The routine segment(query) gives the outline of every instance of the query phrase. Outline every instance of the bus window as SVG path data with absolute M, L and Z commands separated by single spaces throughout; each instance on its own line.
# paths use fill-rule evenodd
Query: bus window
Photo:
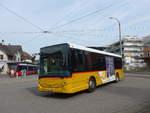
M 75 72 L 84 72 L 85 70 L 85 61 L 84 52 L 82 50 L 72 49 L 71 52 L 71 57 L 72 71 Z
M 87 52 L 86 50 L 85 54 L 86 66 L 86 70 L 88 71 L 92 71 L 92 66 L 93 68 L 92 64 L 92 60 L 90 52 Z
M 28 71 L 33 71 L 34 69 L 34 67 L 32 66 L 28 66 Z
M 98 56 L 98 60 L 97 58 L 98 62 L 99 65 L 97 66 L 99 66 L 99 70 L 106 70 L 106 67 L 105 56 L 100 54 Z
M 27 66 L 19 65 L 17 71 L 26 70 L 27 70 Z
M 114 65 L 115 63 L 115 69 L 121 69 L 122 67 L 122 59 L 120 58 L 116 58 L 118 57 L 114 58 L 114 63 L 115 61 Z
M 63 70 L 63 66 L 64 62 L 63 59 L 64 59 L 62 54 L 61 51 L 58 51 L 52 54 L 48 54 L 48 56 L 45 55 L 44 60 L 44 70 L 45 74 L 53 72 L 57 72 L 58 71 Z
M 87 52 L 85 52 L 86 60 L 86 66 L 88 71 L 92 71 L 105 70 L 106 68 L 105 59 L 104 55 L 99 54 L 90 52 L 85 51 Z

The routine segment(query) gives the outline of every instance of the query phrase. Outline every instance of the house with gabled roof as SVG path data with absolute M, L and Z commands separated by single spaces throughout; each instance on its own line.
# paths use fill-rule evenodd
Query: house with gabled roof
M 32 62 L 32 56 L 31 56 L 27 53 L 22 50 L 22 46 L 20 45 L 12 45 L 8 44 L 10 45 L 5 45 L 2 43 L 0 43 L 0 74 L 6 74 L 10 71 L 13 66 L 19 63 L 23 62 L 30 61 L 31 64 Z
M 22 51 L 22 47 L 19 45 L 4 45 L 0 44 L 0 73 L 5 74 L 9 71 L 9 64 L 20 62 L 21 62 Z

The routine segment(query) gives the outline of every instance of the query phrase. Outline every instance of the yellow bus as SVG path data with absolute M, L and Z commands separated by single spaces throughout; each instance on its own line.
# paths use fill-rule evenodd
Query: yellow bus
M 122 67 L 122 59 L 120 55 L 118 55 L 94 49 L 68 43 L 63 43 L 65 44 L 60 44 L 41 48 L 40 51 L 40 72 L 38 82 L 38 87 L 39 91 L 49 91 L 59 93 L 73 93 L 81 91 L 86 89 L 90 92 L 94 91 L 96 87 L 97 86 L 114 81 L 118 82 L 118 81 L 123 79 L 124 75 Z

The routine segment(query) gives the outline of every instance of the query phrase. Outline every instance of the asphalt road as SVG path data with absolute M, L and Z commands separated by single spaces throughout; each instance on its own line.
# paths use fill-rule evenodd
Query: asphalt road
M 93 93 L 88 93 L 84 91 L 82 92 L 70 95 L 62 94 L 46 93 L 42 93 L 37 90 L 37 77 L 34 76 L 32 77 L 14 79 L 16 78 L 1 78 L 0 81 L 0 113 L 150 113 L 150 77 L 145 75 L 130 74 L 126 74 L 126 78 L 118 83 L 112 83 L 98 87 Z

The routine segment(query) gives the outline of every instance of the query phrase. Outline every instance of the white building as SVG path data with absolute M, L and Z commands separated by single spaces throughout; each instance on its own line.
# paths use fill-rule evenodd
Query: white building
M 131 37 L 127 36 L 123 38 L 122 43 L 123 58 L 124 62 L 124 68 L 125 66 L 126 70 L 130 70 L 134 69 L 134 70 L 139 68 L 143 68 L 145 65 L 144 60 L 140 58 L 144 55 L 143 48 L 144 50 L 144 47 L 143 38 L 133 37 Z M 110 50 L 108 51 L 118 54 L 120 54 L 120 45 L 119 41 L 115 43 L 111 45 L 110 46 Z
M 13 45 L 2 45 L 1 43 L 0 48 L 0 74 L 7 74 L 7 73 L 9 70 L 11 65 L 18 62 L 21 62 L 22 51 L 22 47 L 21 46 Z
M 143 68 L 145 65 L 144 60 L 142 58 L 144 54 L 144 45 L 143 38 L 131 37 L 125 37 L 123 40 L 123 45 L 124 61 L 125 64 L 123 65 L 125 66 L 127 70 L 134 69 Z

